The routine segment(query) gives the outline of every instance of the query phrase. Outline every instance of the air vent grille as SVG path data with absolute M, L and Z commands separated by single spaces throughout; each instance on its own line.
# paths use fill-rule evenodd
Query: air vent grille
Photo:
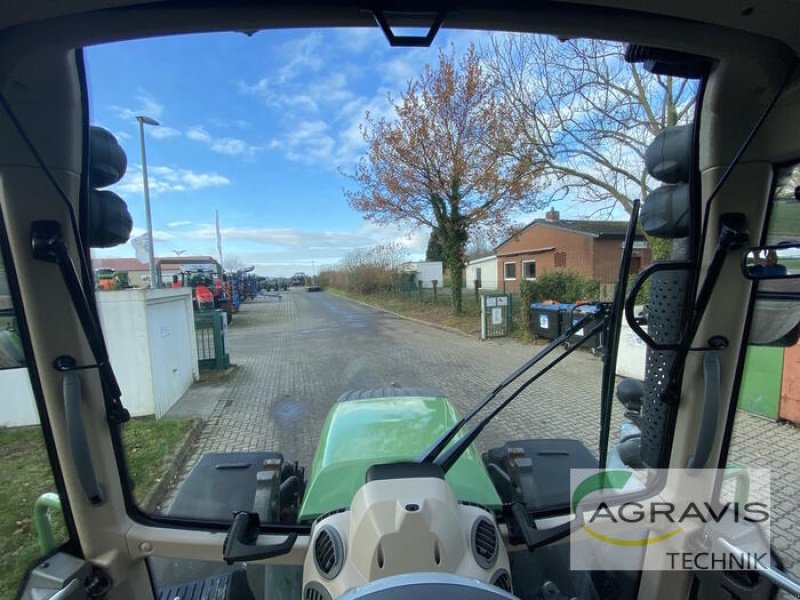
M 344 550 L 340 535 L 333 527 L 325 526 L 320 529 L 314 544 L 314 557 L 316 565 L 322 575 L 328 579 L 332 579 L 337 576 L 342 567 Z
M 335 509 L 325 513 L 320 516 L 315 520 L 317 523 L 323 521 L 329 517 L 346 512 L 350 509 L 346 508 L 338 508 L 340 509 Z
M 492 584 L 501 589 L 507 592 L 512 593 L 511 579 L 508 572 L 504 570 L 499 570 L 495 575 L 492 580 Z
M 314 582 L 310 582 L 305 588 L 303 596 L 303 600 L 331 600 L 331 597 L 327 590 L 318 583 Z
M 490 568 L 494 563 L 497 557 L 498 547 L 498 539 L 496 527 L 491 521 L 485 518 L 479 518 L 473 527 L 472 544 L 472 548 L 475 559 L 478 564 L 485 569 Z

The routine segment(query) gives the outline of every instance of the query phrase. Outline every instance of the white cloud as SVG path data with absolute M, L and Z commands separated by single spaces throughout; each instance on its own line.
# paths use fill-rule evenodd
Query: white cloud
M 131 139 L 131 135 L 124 131 L 119 130 L 121 131 L 117 131 L 113 132 L 113 135 L 119 140 L 129 140 Z
M 305 94 L 318 104 L 323 103 L 336 105 L 349 100 L 354 97 L 353 91 L 348 87 L 349 82 L 346 76 L 340 72 L 335 72 L 323 77 L 312 81 L 305 87 Z
M 396 243 L 403 247 L 409 260 L 421 260 L 424 256 L 429 235 L 428 227 L 420 227 L 406 231 L 390 226 L 383 226 L 365 222 L 352 232 L 312 231 L 301 231 L 280 229 L 228 227 L 222 230 L 223 243 L 232 248 L 230 251 L 248 265 L 254 264 L 259 275 L 287 276 L 298 270 L 310 271 L 313 267 L 318 273 L 322 268 L 335 267 L 352 249 L 373 247 L 378 244 Z M 215 236 L 214 226 L 208 225 L 201 230 L 195 231 L 196 235 L 211 242 Z M 239 241 L 249 245 L 249 249 L 243 250 L 234 249 Z M 252 250 L 253 242 L 263 245 L 263 249 Z
M 161 166 L 148 166 L 148 185 L 150 194 L 154 196 L 171 192 L 180 192 L 229 185 L 231 181 L 226 177 L 215 172 L 207 173 L 197 173 L 191 170 Z M 121 194 L 143 194 L 143 184 L 141 166 L 136 166 L 129 169 L 124 178 L 113 189 Z
M 261 147 L 250 143 L 242 139 L 230 137 L 215 138 L 202 126 L 197 125 L 191 127 L 187 130 L 186 135 L 189 139 L 208 145 L 212 151 L 229 156 L 238 156 L 251 157 L 261 150 Z
M 175 236 L 168 232 L 157 230 L 153 230 L 153 241 L 169 241 L 175 239 Z M 137 237 L 146 233 L 146 229 L 139 227 L 133 227 L 130 236 L 131 239 Z
M 413 80 L 420 74 L 421 70 L 425 63 L 424 59 L 421 60 L 413 55 L 403 55 L 395 57 L 385 62 L 381 65 L 379 70 L 382 75 L 383 82 L 395 85 L 400 84 L 406 85 L 409 80 Z
M 315 120 L 311 121 L 301 121 L 281 137 L 272 141 L 270 147 L 279 149 L 287 159 L 309 165 L 320 164 L 330 167 L 336 167 L 335 158 L 336 142 L 331 134 L 329 125 L 324 120 Z
M 242 119 L 227 119 L 216 117 L 210 118 L 210 122 L 217 127 L 223 129 L 237 128 L 240 129 L 246 129 L 251 127 L 251 123 L 249 121 Z
M 322 268 L 336 266 L 352 249 L 373 247 L 378 244 L 397 243 L 405 249 L 409 260 L 419 260 L 424 256 L 429 234 L 428 228 L 422 226 L 406 231 L 393 227 L 363 222 L 351 231 L 305 230 L 296 230 L 281 228 L 243 227 L 224 227 L 221 232 L 226 252 L 237 257 L 246 265 L 255 265 L 258 275 L 287 276 L 298 270 L 311 272 L 313 267 L 318 273 Z M 176 247 L 184 249 L 190 254 L 202 255 L 215 253 L 216 229 L 212 223 L 198 223 L 188 230 L 182 230 L 178 232 L 154 231 L 154 240 L 162 243 L 157 249 L 158 255 Z M 130 256 L 132 251 L 129 245 L 102 255 L 117 256 Z M 136 227 L 133 232 L 133 236 L 144 234 L 144 229 Z
M 186 220 L 181 220 L 183 221 L 175 221 L 168 223 L 167 222 L 167 227 L 173 228 L 186 226 L 190 225 L 194 222 Z
M 180 136 L 181 132 L 177 129 L 170 127 L 162 126 L 157 127 L 152 127 L 148 128 L 149 133 L 153 137 L 157 139 L 165 139 Z
M 209 187 L 216 187 L 230 184 L 230 180 L 224 176 L 214 173 L 196 173 L 190 170 L 180 170 L 176 175 L 177 179 L 184 182 L 191 189 L 201 189 Z
M 386 42 L 384 35 L 377 27 L 365 27 L 361 28 L 349 28 L 335 31 L 338 46 L 350 52 L 357 53 L 362 53 L 370 47 L 385 46 Z
M 307 165 L 318 165 L 328 169 L 347 168 L 353 165 L 366 148 L 360 129 L 367 111 L 376 119 L 382 118 L 393 119 L 394 111 L 386 96 L 387 90 L 381 89 L 372 97 L 360 96 L 344 102 L 333 115 L 333 119 L 327 121 L 320 118 L 300 120 L 284 133 L 272 140 L 267 147 L 282 152 L 287 159 Z
M 165 112 L 165 107 L 160 103 L 151 95 L 145 92 L 141 91 L 136 97 L 138 105 L 134 107 L 125 107 L 117 105 L 113 105 L 109 108 L 120 118 L 126 120 L 134 120 L 136 116 L 143 115 L 159 120 Z
M 425 252 L 430 231 L 423 226 L 410 230 L 403 230 L 395 227 L 363 222 L 355 231 L 304 230 L 277 228 L 227 226 L 221 229 L 221 234 L 225 244 L 234 247 L 239 242 L 263 246 L 263 250 L 257 251 L 264 257 L 268 255 L 285 259 L 290 255 L 294 261 L 325 257 L 338 260 L 353 249 L 371 247 L 381 243 L 394 242 L 399 244 L 411 253 Z M 192 230 L 182 234 L 181 238 L 187 240 L 216 240 L 216 227 L 212 224 L 199 224 Z M 233 252 L 238 256 L 242 253 L 234 249 Z
M 278 71 L 280 83 L 291 80 L 304 71 L 318 71 L 324 64 L 322 57 L 324 53 L 319 49 L 322 42 L 322 34 L 318 31 L 314 31 L 303 37 L 287 42 L 281 47 L 279 55 L 288 60 Z
M 206 143 L 211 143 L 212 139 L 211 135 L 205 130 L 205 128 L 199 125 L 197 125 L 189 128 L 186 132 L 186 137 L 192 140 L 201 142 Z
M 294 83 L 290 81 L 281 81 L 280 75 L 268 75 L 261 78 L 254 85 L 239 81 L 239 87 L 241 92 L 259 96 L 267 106 L 287 111 L 291 114 L 310 113 L 315 114 L 330 106 L 335 107 L 353 98 L 355 94 L 350 88 L 348 78 L 344 73 L 338 71 L 323 76 L 305 80 L 301 83 Z
M 223 154 L 231 156 L 237 156 L 241 155 L 251 157 L 262 148 L 236 138 L 220 138 L 213 141 L 211 145 L 211 150 Z

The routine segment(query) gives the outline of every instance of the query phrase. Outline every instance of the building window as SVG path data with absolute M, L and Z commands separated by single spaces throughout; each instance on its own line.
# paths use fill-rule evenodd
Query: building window
M 504 280 L 516 280 L 516 262 L 505 262 L 504 265 Z
M 524 279 L 529 280 L 536 280 L 536 261 L 523 261 L 522 265 L 523 275 Z
M 480 288 L 482 287 L 482 270 L 479 266 L 475 271 L 475 278 L 477 282 L 477 287 Z

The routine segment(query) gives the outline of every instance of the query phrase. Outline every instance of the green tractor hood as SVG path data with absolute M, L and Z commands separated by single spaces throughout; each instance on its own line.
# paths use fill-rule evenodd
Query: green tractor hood
M 414 460 L 459 419 L 447 398 L 412 396 L 360 399 L 337 402 L 327 416 L 313 462 L 299 517 L 300 522 L 312 520 L 330 511 L 349 507 L 355 493 L 365 482 L 366 471 L 372 464 Z M 490 509 L 500 509 L 501 502 L 475 448 L 471 446 L 447 474 L 446 478 L 459 501 L 478 503 Z

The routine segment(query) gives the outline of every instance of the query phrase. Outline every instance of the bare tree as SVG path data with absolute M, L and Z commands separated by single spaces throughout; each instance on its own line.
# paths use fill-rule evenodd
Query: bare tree
M 488 63 L 494 83 L 501 87 L 520 122 L 526 139 L 540 150 L 551 202 L 562 199 L 591 203 L 591 214 L 609 216 L 618 205 L 630 212 L 634 198 L 644 198 L 651 189 L 651 181 L 644 168 L 644 152 L 654 136 L 666 127 L 686 122 L 692 119 L 697 86 L 690 80 L 651 74 L 640 65 L 625 63 L 622 44 L 595 40 L 560 40 L 544 35 L 492 35 Z
M 396 113 L 395 119 L 375 119 L 368 114 L 361 130 L 369 150 L 350 177 L 359 185 L 356 190 L 346 192 L 348 202 L 368 219 L 380 223 L 422 224 L 437 230 L 442 243 L 445 265 L 450 273 L 455 312 L 462 311 L 461 291 L 463 282 L 464 251 L 470 229 L 475 226 L 503 228 L 514 209 L 532 207 L 534 203 L 534 184 L 538 174 L 533 147 L 523 138 L 519 119 L 487 76 L 475 46 L 471 46 L 460 59 L 441 51 L 436 67 L 427 66 L 417 81 L 410 82 L 406 91 L 397 102 L 390 98 Z
M 229 272 L 233 272 L 237 271 L 245 266 L 242 260 L 238 256 L 234 255 L 226 255 L 224 263 L 224 269 Z
M 472 260 L 476 258 L 480 258 L 492 254 L 494 247 L 494 240 L 485 231 L 475 228 L 470 234 L 466 248 L 466 256 L 467 260 Z

